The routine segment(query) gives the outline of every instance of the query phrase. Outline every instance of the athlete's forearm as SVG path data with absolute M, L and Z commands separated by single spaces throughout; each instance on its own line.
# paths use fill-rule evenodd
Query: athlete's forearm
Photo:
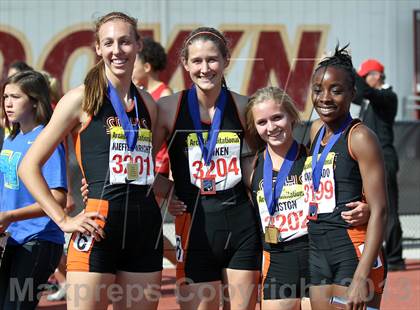
M 371 205 L 371 213 L 368 224 L 367 229 L 366 238 L 362 255 L 360 259 L 359 263 L 354 275 L 354 278 L 359 279 L 367 279 L 369 274 L 382 246 L 383 238 L 384 234 L 383 234 L 387 216 L 386 215 L 386 206 L 381 206 L 376 207 Z

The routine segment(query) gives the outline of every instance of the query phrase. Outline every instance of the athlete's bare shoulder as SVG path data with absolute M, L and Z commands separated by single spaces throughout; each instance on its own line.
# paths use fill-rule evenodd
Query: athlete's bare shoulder
M 61 98 L 56 107 L 56 113 L 64 113 L 72 115 L 76 115 L 82 122 L 85 116 L 82 110 L 82 106 L 84 98 L 85 85 L 83 84 L 79 86 L 70 90 Z

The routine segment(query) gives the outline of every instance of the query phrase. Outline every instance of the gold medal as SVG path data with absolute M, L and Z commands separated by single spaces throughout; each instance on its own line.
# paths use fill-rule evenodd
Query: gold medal
M 137 179 L 139 175 L 139 163 L 135 163 L 129 162 L 131 163 L 127 163 L 126 167 L 127 171 L 127 180 L 132 181 L 137 180 Z
M 265 227 L 265 241 L 266 243 L 277 244 L 278 242 L 278 238 L 279 232 L 277 228 L 273 225 L 269 225 Z

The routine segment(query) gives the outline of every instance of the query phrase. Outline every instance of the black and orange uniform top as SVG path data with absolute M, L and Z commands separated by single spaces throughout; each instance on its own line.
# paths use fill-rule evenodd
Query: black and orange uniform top
M 264 229 L 270 223 L 268 210 L 265 202 L 263 186 L 265 151 L 259 152 L 256 159 L 251 184 L 252 196 L 254 204 L 259 209 L 261 236 L 263 247 L 263 263 L 262 296 L 264 300 L 270 300 L 290 298 L 300 298 L 309 296 L 309 282 L 307 220 L 306 206 L 303 202 L 303 195 L 302 172 L 308 151 L 304 145 L 300 144 L 298 152 L 283 187 L 283 193 L 278 199 L 272 223 L 279 231 L 280 239 L 278 243 L 267 243 L 264 239 Z M 278 170 L 273 170 L 273 181 L 277 179 Z
M 310 244 L 310 264 L 311 282 L 316 285 L 329 284 L 336 284 L 349 287 L 360 257 L 363 252 L 367 229 L 367 225 L 353 227 L 342 219 L 341 212 L 350 210 L 345 204 L 354 201 L 360 201 L 364 200 L 363 191 L 363 184 L 358 163 L 351 151 L 350 140 L 352 130 L 361 124 L 360 120 L 355 119 L 347 127 L 330 151 L 325 162 L 318 193 L 311 193 L 310 187 L 305 187 L 305 196 L 310 202 L 314 196 L 319 198 L 319 206 L 324 203 L 324 207 L 318 207 L 317 220 L 309 220 L 308 229 Z M 381 250 L 369 276 L 373 283 L 375 292 L 382 293 L 386 271 L 384 267 L 384 258 Z M 314 146 L 321 131 L 316 134 L 310 151 L 310 155 L 305 164 L 303 176 L 305 180 L 311 179 L 311 165 Z M 326 145 L 321 143 L 320 154 Z M 319 209 L 324 209 L 325 213 L 319 213 Z
M 97 115 L 91 117 L 90 121 L 81 129 L 75 140 L 75 147 L 76 155 L 83 174 L 89 186 L 88 202 L 85 211 L 97 211 L 106 217 L 106 222 L 98 222 L 103 226 L 106 238 L 97 243 L 93 238 L 79 233 L 74 233 L 69 247 L 68 270 L 73 271 L 84 271 L 108 273 L 114 273 L 119 270 L 133 272 L 150 272 L 162 270 L 162 243 L 160 231 L 162 221 L 159 208 L 152 192 L 148 194 L 149 185 L 137 185 L 129 181 L 111 184 L 110 179 L 115 172 L 126 173 L 125 165 L 119 160 L 130 155 L 121 126 L 120 121 L 111 103 L 108 98 L 104 98 L 104 102 Z M 141 150 L 146 152 L 134 154 L 151 154 L 151 118 L 144 102 L 136 87 L 132 84 L 136 100 L 130 108 L 127 115 L 131 122 L 139 125 L 139 135 L 135 151 Z M 142 129 L 150 139 L 146 144 L 138 143 L 144 135 L 140 133 Z M 119 139 L 112 140 L 111 131 L 120 129 Z M 141 160 L 140 170 L 147 169 L 148 165 L 142 162 L 147 159 L 145 155 Z M 149 184 L 153 181 L 153 166 L 149 167 L 151 182 L 145 182 Z M 137 119 L 134 103 L 137 102 Z M 113 158 L 114 151 L 118 158 Z M 144 172 L 148 178 L 149 172 Z M 125 152 L 126 156 L 119 156 Z
M 167 141 L 172 172 L 177 197 L 187 205 L 187 211 L 181 216 L 176 217 L 177 279 L 187 278 L 195 282 L 205 282 L 222 280 L 222 268 L 229 268 L 247 270 L 260 270 L 261 244 L 259 238 L 256 214 L 248 197 L 241 177 L 240 152 L 243 142 L 244 132 L 232 94 L 228 92 L 227 100 L 215 148 L 209 166 L 203 165 L 202 155 L 189 111 L 188 102 L 188 91 L 184 90 L 180 95 L 178 103 L 177 114 L 171 134 Z M 215 178 L 216 193 L 211 195 L 200 195 L 200 178 L 210 175 Z M 209 130 L 211 124 L 202 122 L 203 131 Z M 204 140 L 207 136 L 207 132 L 203 132 Z

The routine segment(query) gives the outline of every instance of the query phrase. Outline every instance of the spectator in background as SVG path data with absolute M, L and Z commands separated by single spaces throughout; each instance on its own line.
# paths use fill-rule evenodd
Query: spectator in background
M 9 77 L 14 74 L 18 72 L 33 70 L 33 68 L 23 61 L 16 61 L 10 65 L 7 76 Z
M 385 84 L 384 66 L 378 61 L 374 59 L 368 59 L 362 63 L 358 71 L 359 76 L 356 80 L 357 95 L 355 101 L 356 104 L 361 105 L 360 118 L 368 127 L 376 133 L 383 150 L 387 177 L 388 205 L 388 222 L 386 226 L 385 238 L 386 246 L 385 248 L 388 261 L 388 271 L 405 270 L 405 263 L 402 257 L 402 230 L 398 215 L 398 193 L 397 174 L 399 167 L 397 154 L 393 144 L 394 137 L 393 128 L 395 118 L 397 111 L 398 100 L 396 94 L 388 84 Z
M 162 97 L 167 96 L 172 94 L 172 90 L 163 82 L 159 78 L 159 72 L 165 69 L 167 61 L 165 50 L 159 43 L 150 38 L 147 37 L 142 40 L 142 49 L 137 55 L 132 76 L 133 82 L 138 86 L 142 87 L 150 93 L 155 101 Z
M 50 102 L 48 85 L 41 74 L 33 70 L 15 73 L 7 79 L 2 89 L 1 106 L 1 114 L 10 133 L 6 139 L 0 157 L 0 233 L 6 231 L 10 234 L 0 269 L 0 309 L 35 309 L 39 301 L 40 292 L 46 283 L 49 276 L 57 266 L 62 252 L 64 240 L 62 231 L 44 212 L 41 207 L 30 194 L 18 176 L 17 171 L 22 159 L 35 139 L 41 132 L 50 119 L 52 112 Z M 45 178 L 48 186 L 48 190 L 57 201 L 60 207 L 64 207 L 66 199 L 66 178 L 64 148 L 60 143 L 57 148 L 53 149 L 51 157 L 42 167 L 42 174 Z M 30 280 L 29 289 L 24 291 L 23 295 L 16 299 L 13 286 L 26 287 Z

